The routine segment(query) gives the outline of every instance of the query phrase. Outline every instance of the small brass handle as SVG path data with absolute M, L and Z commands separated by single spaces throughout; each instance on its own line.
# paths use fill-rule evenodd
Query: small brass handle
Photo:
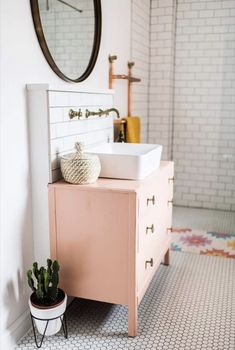
M 148 231 L 151 230 L 151 233 L 154 233 L 154 225 L 153 223 L 150 227 L 146 227 L 146 234 L 148 234 Z
M 149 202 L 152 202 L 153 205 L 155 205 L 155 197 L 153 194 L 152 198 L 147 198 L 147 207 L 149 204 Z
M 167 204 L 168 202 L 168 207 L 170 203 L 173 204 L 173 200 L 168 200 Z
M 136 63 L 132 61 L 128 61 L 128 68 L 131 69 L 135 64 Z
M 111 63 L 118 58 L 117 57 L 116 55 L 109 55 L 109 57 L 108 58 L 110 63 Z
M 80 108 L 79 111 L 76 111 L 72 109 L 70 109 L 69 114 L 70 119 L 72 119 L 76 117 L 78 117 L 79 120 L 80 118 L 81 116 L 82 118 L 82 112 Z
M 175 179 L 174 176 L 173 177 L 168 179 L 168 183 L 170 183 L 172 181 L 173 183 Z
M 153 267 L 153 258 L 152 258 L 149 260 L 145 261 L 145 269 L 146 269 L 148 264 L 150 264 L 151 267 Z
M 170 227 L 166 229 L 168 233 L 173 231 L 173 229 L 174 228 Z

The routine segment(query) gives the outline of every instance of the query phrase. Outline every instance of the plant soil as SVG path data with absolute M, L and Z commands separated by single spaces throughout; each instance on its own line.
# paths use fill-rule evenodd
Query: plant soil
M 58 292 L 56 300 L 47 299 L 42 301 L 40 301 L 38 300 L 35 292 L 31 294 L 30 299 L 31 302 L 33 306 L 37 308 L 44 309 L 53 308 L 60 305 L 63 301 L 65 297 L 65 294 L 63 290 L 62 289 L 58 289 Z

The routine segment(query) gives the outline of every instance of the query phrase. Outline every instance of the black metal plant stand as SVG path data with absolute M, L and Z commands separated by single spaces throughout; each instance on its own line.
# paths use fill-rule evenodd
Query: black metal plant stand
M 42 345 L 46 332 L 49 322 L 56 319 L 60 318 L 64 334 L 64 336 L 67 340 L 68 336 L 67 325 L 66 316 L 65 312 L 59 316 L 55 317 L 56 318 L 44 319 L 38 318 L 34 316 L 30 313 L 34 336 L 35 341 L 37 348 L 40 348 Z M 45 328 L 40 342 L 38 343 L 37 337 L 36 333 L 34 320 L 45 321 Z

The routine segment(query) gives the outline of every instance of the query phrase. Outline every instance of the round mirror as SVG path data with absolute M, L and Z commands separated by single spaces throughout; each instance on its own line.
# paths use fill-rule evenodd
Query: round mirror
M 98 54 L 100 44 L 101 32 L 101 5 L 100 0 L 30 0 L 33 19 L 36 32 L 41 48 L 50 66 L 59 77 L 66 81 L 79 82 L 87 78 L 91 72 L 95 64 Z

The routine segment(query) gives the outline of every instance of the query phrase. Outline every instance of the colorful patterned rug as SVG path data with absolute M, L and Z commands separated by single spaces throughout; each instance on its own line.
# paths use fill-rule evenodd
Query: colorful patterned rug
M 172 239 L 171 250 L 175 251 L 200 254 L 205 255 L 216 256 L 228 258 L 235 259 L 235 235 L 222 232 L 213 232 L 201 230 L 197 230 L 189 228 L 174 227 L 172 233 Z

